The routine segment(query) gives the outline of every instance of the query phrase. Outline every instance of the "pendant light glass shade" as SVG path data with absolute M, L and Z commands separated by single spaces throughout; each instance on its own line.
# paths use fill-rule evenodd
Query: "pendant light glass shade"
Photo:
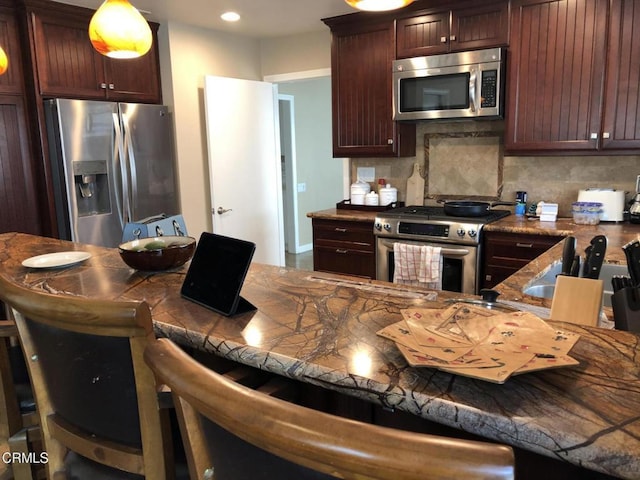
M 134 58 L 142 56 L 150 50 L 152 43 L 152 33 L 148 23 L 136 8 L 131 5 L 128 0 L 106 0 L 95 13 L 92 18 L 89 27 L 89 37 L 94 48 L 101 54 L 114 58 Z
M 6 54 L 6 53 L 2 47 L 0 47 L 0 75 L 2 75 L 7 71 L 8 67 L 8 58 Z
M 401 8 L 413 3 L 414 0 L 345 0 L 347 4 L 357 9 L 367 11 L 386 11 Z

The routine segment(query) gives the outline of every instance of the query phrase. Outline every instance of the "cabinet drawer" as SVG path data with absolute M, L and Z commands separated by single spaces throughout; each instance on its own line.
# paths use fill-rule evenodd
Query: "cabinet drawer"
M 314 246 L 314 270 L 360 276 L 371 278 L 375 278 L 375 253 L 372 251 L 368 251 L 351 248 L 339 248 L 324 246 Z
M 537 257 L 562 240 L 563 236 L 533 235 L 503 234 L 496 232 L 487 232 L 484 239 L 485 251 L 485 259 L 487 263 L 492 263 L 493 258 L 520 260 L 530 261 Z
M 362 247 L 369 246 L 373 248 L 374 242 L 373 223 L 349 222 L 329 221 L 320 221 L 314 220 L 313 225 L 313 231 L 314 243 L 319 242 L 324 243 L 325 241 L 334 242 L 351 242 L 359 244 Z
M 562 240 L 562 236 L 545 235 L 517 234 L 498 232 L 484 232 L 483 249 L 482 288 L 491 288 L 500 283 Z

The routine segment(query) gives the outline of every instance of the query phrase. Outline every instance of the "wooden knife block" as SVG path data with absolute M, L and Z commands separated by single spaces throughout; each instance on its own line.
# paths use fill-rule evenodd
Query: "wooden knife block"
M 557 276 L 550 314 L 550 319 L 591 326 L 596 326 L 601 312 L 604 286 L 603 280 L 599 280 L 567 276 Z

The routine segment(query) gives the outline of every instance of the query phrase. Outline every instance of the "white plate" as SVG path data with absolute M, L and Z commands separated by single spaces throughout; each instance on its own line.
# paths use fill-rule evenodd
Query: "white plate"
M 29 258 L 22 262 L 22 266 L 33 268 L 57 268 L 72 265 L 83 261 L 91 257 L 91 254 L 87 252 L 77 251 L 68 251 L 64 252 L 58 252 L 40 255 Z

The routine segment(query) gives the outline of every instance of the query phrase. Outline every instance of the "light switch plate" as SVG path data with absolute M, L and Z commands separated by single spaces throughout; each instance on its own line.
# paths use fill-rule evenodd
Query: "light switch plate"
M 363 181 L 367 182 L 371 182 L 375 181 L 375 167 L 358 167 L 357 170 L 357 179 Z

